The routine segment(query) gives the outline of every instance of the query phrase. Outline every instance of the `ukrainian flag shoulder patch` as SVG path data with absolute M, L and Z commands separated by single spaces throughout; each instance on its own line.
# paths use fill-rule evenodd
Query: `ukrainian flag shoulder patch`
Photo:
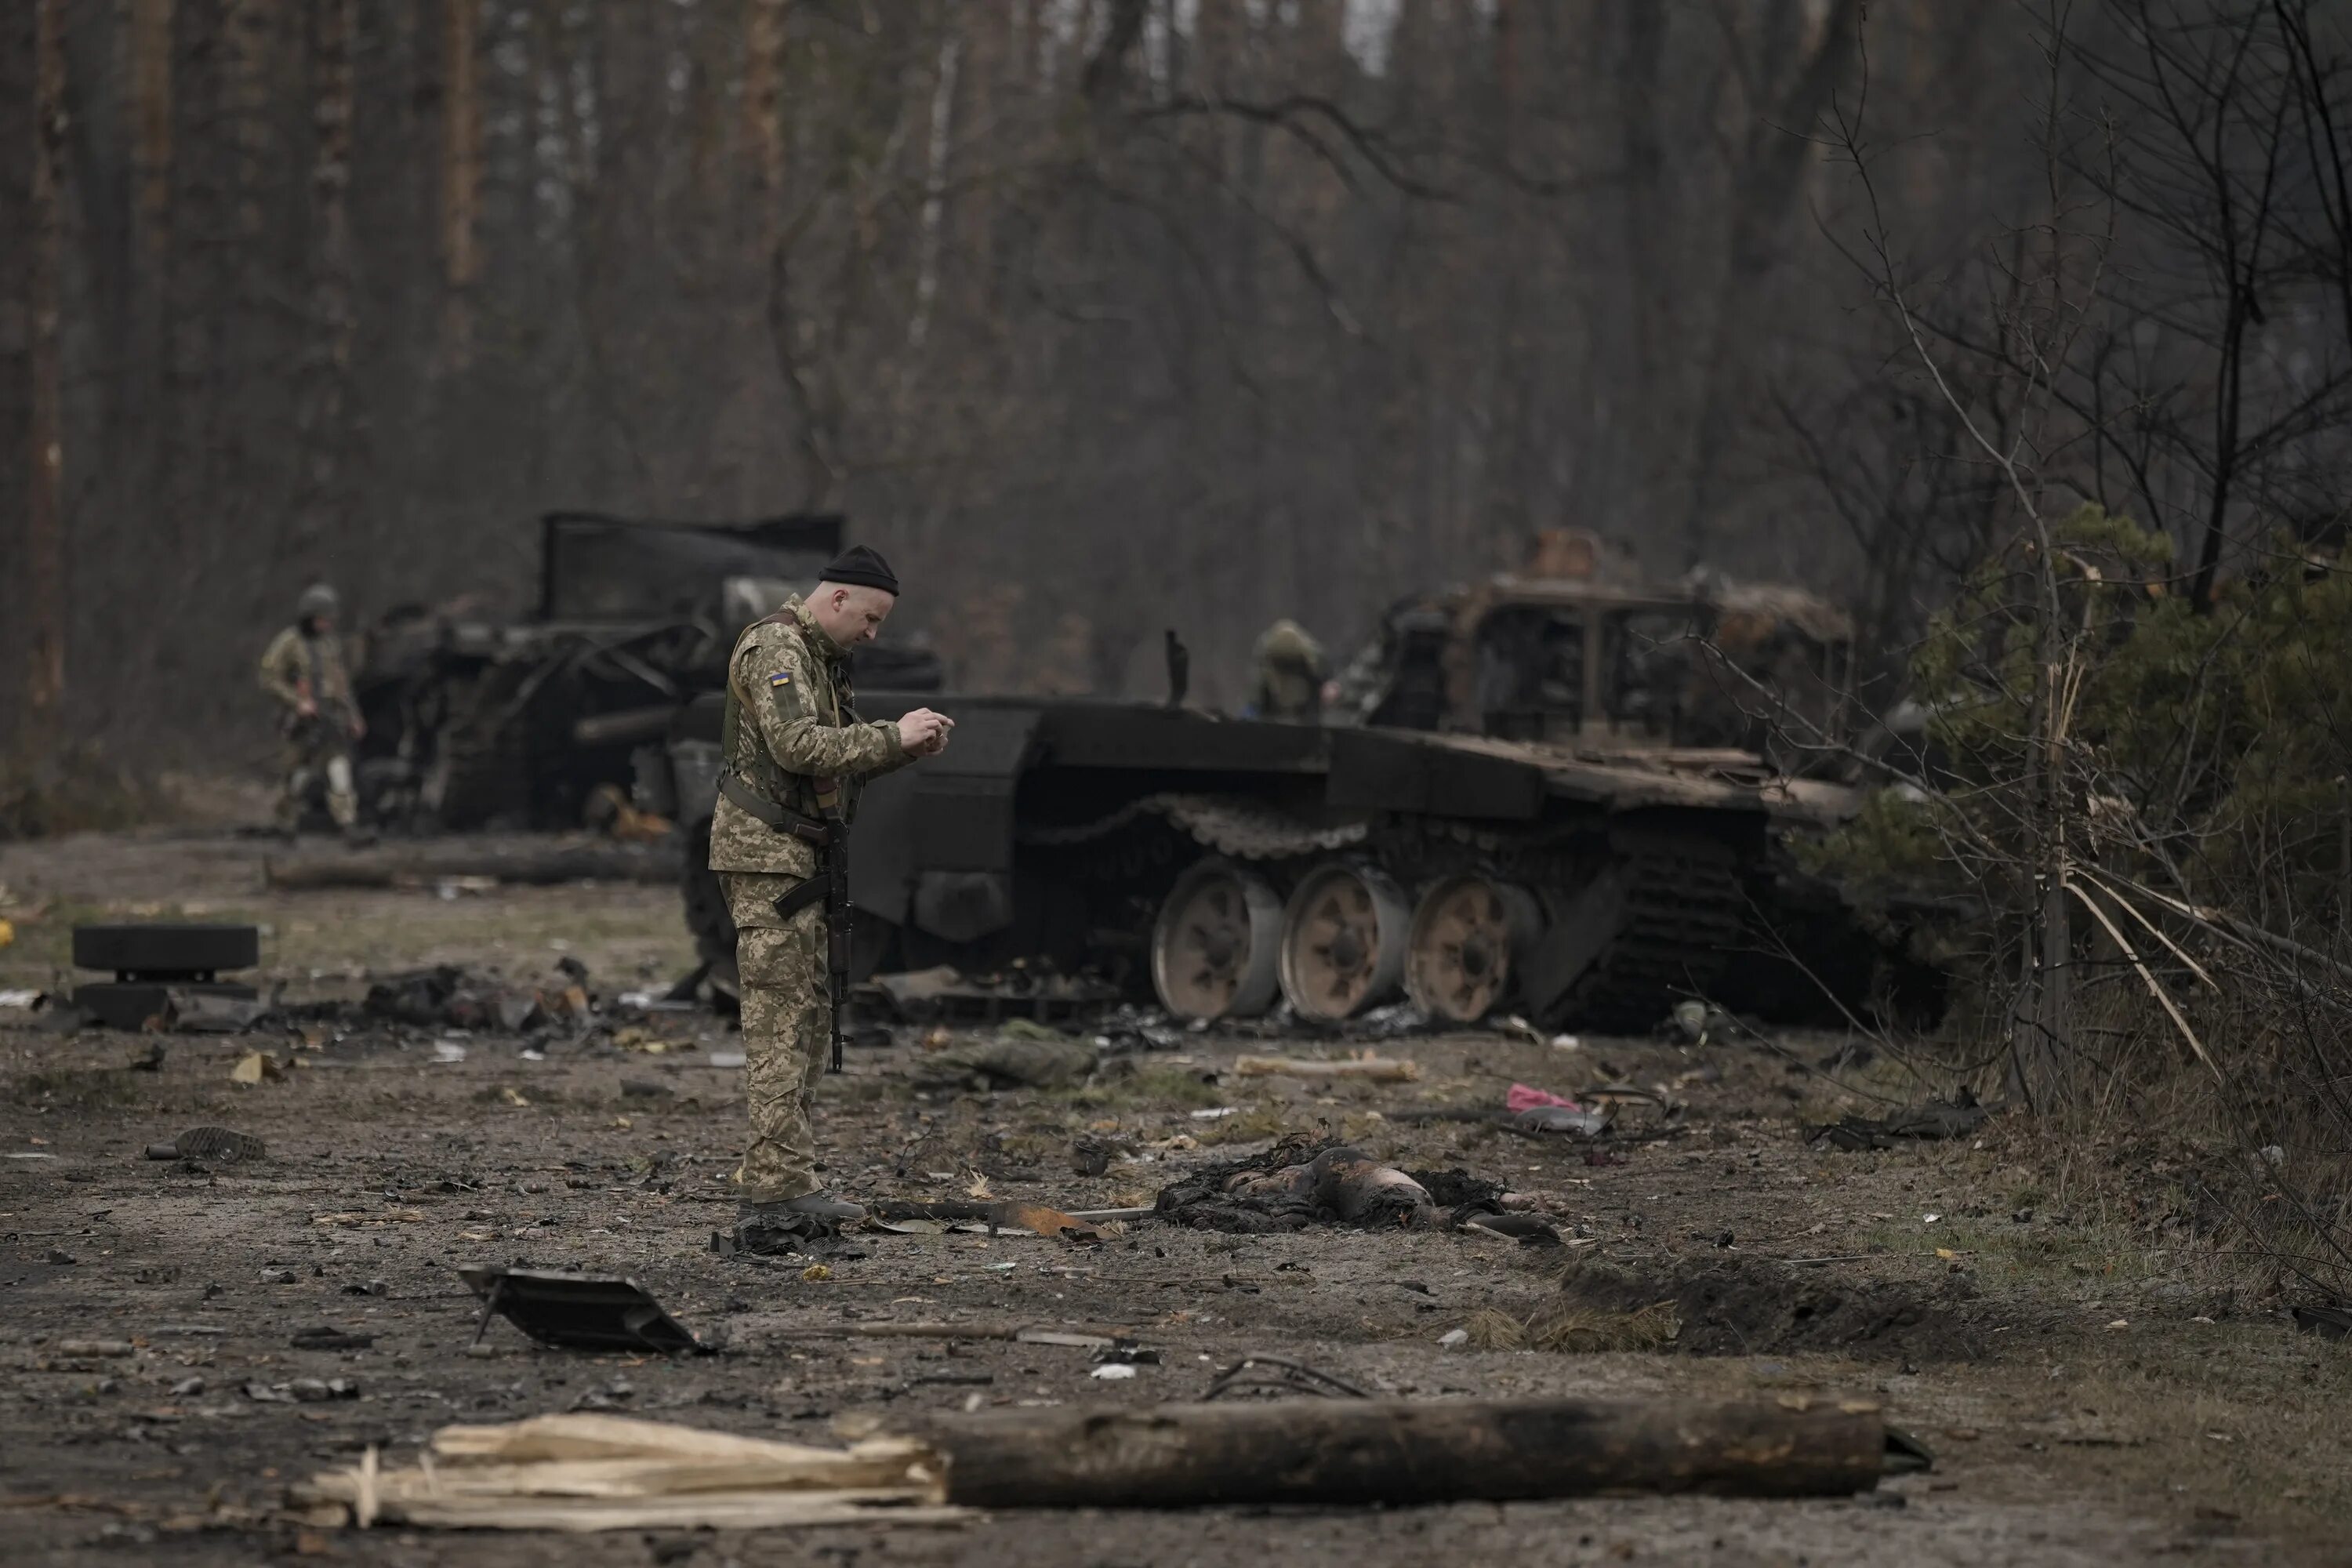
M 772 676 L 769 683 L 772 689 L 785 687 L 790 685 L 793 678 L 789 671 Z

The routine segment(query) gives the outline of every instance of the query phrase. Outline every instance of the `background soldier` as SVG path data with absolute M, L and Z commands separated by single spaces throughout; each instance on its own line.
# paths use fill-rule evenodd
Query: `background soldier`
M 863 1208 L 825 1194 L 818 1179 L 808 1100 L 826 1058 L 831 1021 L 824 907 L 809 897 L 823 869 L 820 856 L 839 856 L 863 780 L 943 750 L 953 721 L 925 708 L 893 721 L 861 722 L 854 710 L 846 656 L 874 637 L 896 603 L 899 584 L 879 553 L 861 545 L 832 563 L 806 600 L 796 597 L 742 632 L 730 657 L 722 736 L 721 795 L 713 818 L 709 866 L 720 878 L 735 923 L 751 1140 L 735 1177 L 742 1205 L 739 1230 L 770 1225 L 788 1230 L 862 1218 Z
M 1254 655 L 1255 676 L 1248 710 L 1250 715 L 1260 719 L 1302 722 L 1315 722 L 1319 717 L 1328 679 L 1328 662 L 1320 644 L 1294 621 L 1285 617 L 1273 624 L 1257 640 Z
M 277 634 L 263 655 L 259 666 L 260 685 L 280 703 L 284 789 L 277 809 L 280 826 L 290 834 L 299 827 L 310 785 L 323 773 L 330 813 L 336 826 L 348 835 L 355 831 L 358 804 L 353 783 L 352 747 L 365 733 L 334 628 L 340 600 L 331 586 L 322 583 L 306 588 L 298 601 L 298 622 Z

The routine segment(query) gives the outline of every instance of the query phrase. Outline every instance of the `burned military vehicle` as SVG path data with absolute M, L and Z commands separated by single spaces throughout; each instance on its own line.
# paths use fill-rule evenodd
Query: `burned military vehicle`
M 723 684 L 725 662 L 739 629 L 812 579 L 841 548 L 845 525 L 837 515 L 795 515 L 740 523 L 658 522 L 567 512 L 543 516 L 536 609 L 524 620 L 499 619 L 467 601 L 433 610 L 407 605 L 384 615 L 368 633 L 355 686 L 369 730 L 358 767 L 363 800 L 377 821 L 460 829 L 484 826 L 576 826 L 594 813 L 601 792 L 628 790 L 646 746 L 659 748 L 679 707 Z M 887 667 L 860 672 L 903 686 L 937 683 L 937 659 L 913 647 Z
M 1245 1018 L 1286 1003 L 1303 1022 L 1339 1023 L 1402 993 L 1439 1021 L 1472 1022 L 1507 1003 L 1539 1021 L 1614 1029 L 1651 1026 L 1684 996 L 1769 1007 L 1792 967 L 1783 939 L 1804 942 L 1803 966 L 1861 1002 L 1876 977 L 1870 952 L 1840 923 L 1829 941 L 1817 896 L 1792 884 L 1780 837 L 1830 827 L 1857 807 L 1858 794 L 1836 783 L 1790 776 L 1749 750 L 1675 745 L 1679 717 L 1695 708 L 1681 668 L 1724 616 L 1719 602 L 1589 581 L 1507 578 L 1435 607 L 1406 607 L 1383 626 L 1389 651 L 1360 660 L 1356 724 L 1240 721 L 1179 705 L 863 691 L 860 715 L 879 720 L 929 705 L 958 721 L 947 752 L 869 785 L 850 845 L 860 967 L 1097 974 L 1188 1018 Z M 688 851 L 687 908 L 702 954 L 724 971 L 733 941 L 713 877 L 699 868 L 718 763 L 719 699 L 684 710 L 671 741 L 680 820 L 702 824 Z

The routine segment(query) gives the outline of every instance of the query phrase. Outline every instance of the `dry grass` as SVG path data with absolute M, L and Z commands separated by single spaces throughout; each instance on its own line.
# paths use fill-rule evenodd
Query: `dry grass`
M 1611 1311 L 1561 1302 L 1546 1305 L 1523 1321 L 1491 1308 L 1473 1313 L 1464 1323 L 1471 1346 L 1487 1350 L 1529 1350 L 1558 1353 L 1659 1352 L 1671 1347 L 1679 1336 L 1681 1324 L 1674 1301 L 1660 1301 L 1630 1312 Z

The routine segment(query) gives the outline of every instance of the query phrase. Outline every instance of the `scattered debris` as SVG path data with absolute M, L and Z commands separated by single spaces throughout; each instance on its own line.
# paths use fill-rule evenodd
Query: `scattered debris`
M 1073 1173 L 1084 1177 L 1098 1177 L 1104 1174 L 1114 1158 L 1133 1152 L 1132 1146 L 1119 1140 L 1082 1131 L 1072 1138 L 1069 1153 L 1069 1163 Z
M 1303 1363 L 1264 1352 L 1251 1352 L 1232 1366 L 1219 1371 L 1202 1397 L 1203 1404 L 1234 1394 L 1299 1394 L 1318 1396 L 1367 1399 L 1374 1397 L 1371 1392 L 1351 1382 Z
M 1573 1110 L 1581 1110 L 1577 1101 L 1523 1083 L 1514 1082 L 1507 1091 L 1506 1109 L 1515 1114 L 1539 1107 L 1555 1107 Z
M 2292 1308 L 2294 1320 L 2301 1330 L 2330 1339 L 2341 1340 L 2352 1335 L 2352 1310 L 2338 1306 L 2302 1305 Z
M 203 1126 L 185 1130 L 171 1142 L 148 1144 L 143 1152 L 145 1159 L 165 1161 L 184 1159 L 203 1160 L 224 1163 L 257 1161 L 267 1156 L 267 1145 L 261 1138 L 221 1127 Z
M 1112 1363 L 1093 1366 L 1088 1376 L 1095 1380 L 1105 1381 L 1130 1380 L 1138 1375 L 1136 1368 L 1133 1364 Z
M 46 994 L 37 989 L 0 989 L 0 1009 L 17 1010 L 31 1010 L 38 1006 Z
M 964 1042 L 919 1057 L 914 1065 L 914 1080 L 918 1088 L 1066 1088 L 1076 1085 L 1093 1072 L 1098 1057 L 1093 1045 L 1050 1031 L 1017 1033 L 1009 1026 L 993 1037 Z
M 1702 1045 L 1757 1034 L 1755 1030 L 1727 1011 L 1700 1000 L 1686 1000 L 1677 1004 L 1654 1032 L 1659 1037 L 1675 1039 L 1688 1045 Z
M 1551 1105 L 1538 1105 L 1527 1108 L 1512 1117 L 1512 1131 L 1537 1135 L 1560 1135 L 1580 1138 L 1597 1138 L 1607 1132 L 1613 1122 L 1613 1112 L 1609 1109 L 1587 1110 Z
M 548 1023 L 584 1018 L 591 1009 L 584 989 L 574 983 L 543 988 L 512 984 L 496 977 L 448 964 L 390 976 L 372 984 L 361 1007 L 370 1017 L 426 1028 L 448 1028 L 519 1033 Z
M 260 1027 L 272 1015 L 272 1005 L 252 994 L 236 995 L 200 988 L 173 987 L 166 990 L 162 1026 L 172 1032 L 203 1034 L 239 1034 Z
M 709 1350 L 670 1316 L 656 1299 L 631 1279 L 532 1270 L 471 1268 L 458 1269 L 459 1276 L 485 1304 L 475 1342 L 492 1316 L 503 1317 L 537 1343 L 565 1349 L 651 1351 L 663 1354 Z
M 1419 1063 L 1409 1059 L 1382 1058 L 1369 1055 L 1335 1060 L 1247 1056 L 1237 1058 L 1233 1069 L 1239 1077 L 1284 1076 L 1312 1079 L 1351 1079 L 1387 1083 L 1417 1081 L 1423 1075 Z
M 913 1224 L 969 1225 L 992 1234 L 1005 1230 L 1025 1230 L 1048 1238 L 1058 1237 L 1075 1242 L 1089 1242 L 1100 1239 L 1090 1225 L 1103 1216 L 1073 1215 L 1046 1205 L 1015 1200 L 940 1202 L 887 1201 L 868 1205 L 868 1224 L 884 1230 Z
M 1041 965 L 1019 963 L 995 974 L 969 975 L 945 965 L 920 971 L 876 974 L 860 989 L 908 1023 L 951 1019 L 988 1023 L 1003 1019 L 1024 1025 L 1054 1018 L 1071 1019 L 1117 1006 L 1123 1000 L 1119 988 L 1096 977 L 1066 975 Z
M 1852 1116 L 1807 1131 L 1804 1140 L 1807 1143 L 1823 1142 L 1844 1152 L 1892 1149 L 1906 1141 L 1937 1141 L 1970 1136 L 1981 1128 L 1990 1113 L 1965 1087 L 1949 1101 L 1931 1100 L 1877 1120 Z
M 267 1081 L 283 1080 L 285 1069 L 275 1054 L 257 1050 L 248 1050 L 240 1057 L 229 1073 L 230 1081 L 242 1085 L 252 1086 Z
M 52 1347 L 57 1355 L 72 1358 L 116 1358 L 128 1357 L 136 1353 L 136 1347 L 128 1341 L 66 1339 L 58 1342 Z
M 317 1476 L 289 1500 L 312 1524 L 592 1531 L 666 1528 L 750 1529 L 863 1522 L 942 1524 L 965 1520 L 965 1510 L 940 1506 L 944 1490 L 937 1457 L 929 1445 L 907 1437 L 876 1437 L 836 1450 L 604 1415 L 544 1415 L 506 1426 L 444 1427 L 433 1436 L 428 1462 L 415 1468 L 381 1470 L 373 1447 L 354 1468 Z
M 370 1349 L 373 1342 L 373 1335 L 350 1332 L 327 1326 L 320 1326 L 299 1331 L 291 1337 L 290 1345 L 297 1349 L 321 1351 L 352 1351 Z
M 245 1384 L 242 1390 L 247 1398 L 257 1403 L 320 1403 L 345 1399 L 356 1399 L 360 1393 L 359 1385 L 352 1380 L 339 1377 L 331 1379 L 300 1378 L 273 1384 L 257 1381 Z

